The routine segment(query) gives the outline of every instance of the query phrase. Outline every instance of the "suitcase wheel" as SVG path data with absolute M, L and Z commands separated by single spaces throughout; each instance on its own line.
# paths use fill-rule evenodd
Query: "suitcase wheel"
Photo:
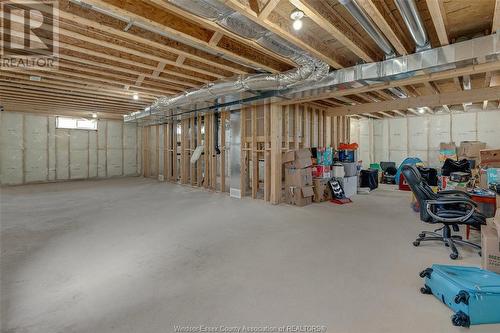
M 420 241 L 417 241 L 417 240 L 413 242 L 413 245 L 417 247 L 418 246 L 420 245 Z
M 452 323 L 454 326 L 469 327 L 470 325 L 470 320 L 468 315 L 461 311 L 459 311 L 451 317 Z
M 452 260 L 455 260 L 460 256 L 456 253 L 452 253 L 451 252 L 450 257 Z
M 431 288 L 426 285 L 424 287 L 420 288 L 420 292 L 423 294 L 432 294 L 432 292 Z
M 468 305 L 469 303 L 469 293 L 463 290 L 461 290 L 456 296 L 454 300 L 456 304 L 459 304 L 463 302 L 464 304 Z
M 433 270 L 432 268 L 426 268 L 426 269 L 421 272 L 420 272 L 419 276 L 422 278 L 428 277 L 429 279 Z

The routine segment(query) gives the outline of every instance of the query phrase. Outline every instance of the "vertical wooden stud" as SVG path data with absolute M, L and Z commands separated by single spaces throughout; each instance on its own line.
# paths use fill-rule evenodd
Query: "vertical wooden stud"
M 271 136 L 270 140 L 271 146 L 271 179 L 270 200 L 272 204 L 279 204 L 281 200 L 282 188 L 282 140 L 283 142 L 282 133 L 282 107 L 275 104 L 271 104 Z

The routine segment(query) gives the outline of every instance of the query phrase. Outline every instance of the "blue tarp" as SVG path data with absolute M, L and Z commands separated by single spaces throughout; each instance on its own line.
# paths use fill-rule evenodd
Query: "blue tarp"
M 416 165 L 417 163 L 422 164 L 423 164 L 423 162 L 420 158 L 416 157 L 408 157 L 400 165 L 396 174 L 395 181 L 398 186 L 399 184 L 400 176 L 402 171 L 402 167 L 405 165 Z

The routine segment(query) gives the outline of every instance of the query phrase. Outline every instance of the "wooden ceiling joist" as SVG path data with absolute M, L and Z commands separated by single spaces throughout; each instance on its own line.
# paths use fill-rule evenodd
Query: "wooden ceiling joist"
M 212 32 L 206 29 L 197 27 L 194 22 L 188 22 L 177 16 L 165 11 L 157 11 L 153 5 L 144 2 L 134 1 L 109 0 L 105 1 L 99 0 L 86 0 L 85 2 L 103 9 L 122 17 L 138 22 L 143 22 L 172 38 L 183 42 L 188 45 L 193 44 L 216 53 L 227 54 L 236 59 L 241 63 L 246 64 L 254 68 L 257 67 L 266 69 L 274 72 L 277 70 L 266 63 L 268 57 L 260 57 L 255 53 L 242 55 L 243 49 L 239 49 L 241 54 L 221 47 L 217 45 L 210 45 L 209 42 L 210 37 L 205 37 L 206 34 L 211 36 Z M 161 5 L 159 2 L 154 1 L 153 3 Z M 258 58 L 261 62 L 254 60 Z
M 425 0 L 433 23 L 441 46 L 448 45 L 449 43 L 448 35 L 446 29 L 446 13 L 443 7 L 444 5 L 442 1 L 436 0 Z
M 353 114 L 360 114 L 384 111 L 389 111 L 395 109 L 406 109 L 422 107 L 437 107 L 437 106 L 461 103 L 473 103 L 482 102 L 486 100 L 498 98 L 500 91 L 500 86 L 494 87 L 476 89 L 457 92 L 452 92 L 414 97 L 393 100 L 374 103 L 366 103 L 357 105 L 353 105 L 327 109 L 328 114 L 334 116 Z
M 401 40 L 395 32 L 388 21 L 385 19 L 380 11 L 372 0 L 357 0 L 357 2 L 362 9 L 363 9 L 379 28 L 400 55 L 406 55 L 409 51 L 405 47 Z
M 310 53 L 312 55 L 324 61 L 334 68 L 341 68 L 344 61 L 338 58 L 336 55 L 332 54 L 327 55 L 319 51 L 322 47 L 318 41 L 310 39 L 306 42 L 295 35 L 289 30 L 285 29 L 286 25 L 280 25 L 271 21 L 270 18 L 264 19 L 259 18 L 257 13 L 256 13 L 249 7 L 248 7 L 236 0 L 225 0 L 225 4 L 237 11 L 249 19 L 259 24 L 280 37 L 296 45 Z
M 124 96 L 132 97 L 133 93 L 132 91 L 118 90 L 111 87 L 99 86 L 94 86 L 80 83 L 80 84 L 50 78 L 44 79 L 40 82 L 30 80 L 29 75 L 23 74 L 16 74 L 4 72 L 0 78 L 0 82 L 7 82 L 28 85 L 38 87 L 47 87 L 57 89 L 63 89 L 68 91 L 89 92 L 95 94 L 109 97 Z M 141 93 L 141 98 L 148 100 L 154 100 L 154 95 L 143 93 Z
M 197 54 L 197 50 L 189 48 L 190 52 L 163 44 L 134 34 L 130 32 L 126 32 L 115 26 L 106 25 L 97 21 L 88 19 L 76 14 L 70 12 L 71 10 L 75 11 L 75 6 L 71 5 L 66 1 L 62 1 L 66 3 L 65 10 L 62 9 L 60 4 L 59 12 L 60 17 L 67 20 L 76 22 L 100 31 L 128 40 L 147 45 L 159 50 L 162 50 L 179 55 L 216 67 L 239 74 L 243 74 L 249 72 L 239 68 L 242 66 L 231 66 L 211 58 L 208 53 L 201 55 Z
M 492 28 L 492 33 L 495 32 L 500 29 L 500 0 L 496 0 L 495 2 L 495 6 L 493 19 Z
M 338 41 L 363 60 L 367 62 L 372 62 L 376 59 L 376 55 L 372 54 L 370 50 L 365 49 L 361 47 L 359 39 L 355 38 L 353 32 L 349 36 L 340 30 L 317 9 L 310 2 L 306 2 L 303 0 L 289 0 L 293 5 L 304 12 L 307 17 L 313 21 Z
M 271 12 L 275 9 L 278 4 L 279 4 L 280 0 L 267 0 L 266 4 L 264 6 L 260 12 L 258 13 L 258 17 L 263 20 L 267 19 L 267 18 Z

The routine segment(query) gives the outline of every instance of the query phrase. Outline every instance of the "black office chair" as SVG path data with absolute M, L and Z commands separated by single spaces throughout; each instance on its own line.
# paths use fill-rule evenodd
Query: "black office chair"
M 419 202 L 420 208 L 420 217 L 421 221 L 433 224 L 436 223 L 442 224 L 444 226 L 434 231 L 422 231 L 414 242 L 413 246 L 419 246 L 422 241 L 441 241 L 453 251 L 450 255 L 450 259 L 457 259 L 459 254 L 455 244 L 469 246 L 481 250 L 480 246 L 471 242 L 464 240 L 458 235 L 452 235 L 451 228 L 458 233 L 460 224 L 470 225 L 474 228 L 479 229 L 481 225 L 486 224 L 486 217 L 475 209 L 478 205 L 470 199 L 470 195 L 464 192 L 456 190 L 434 193 L 422 178 L 417 168 L 411 165 L 405 165 L 402 170 L 403 174 L 413 193 Z M 436 232 L 442 228 L 442 235 Z
M 380 162 L 380 166 L 382 170 L 382 180 L 381 182 L 385 184 L 395 184 L 395 177 L 397 173 L 396 163 L 394 162 Z

